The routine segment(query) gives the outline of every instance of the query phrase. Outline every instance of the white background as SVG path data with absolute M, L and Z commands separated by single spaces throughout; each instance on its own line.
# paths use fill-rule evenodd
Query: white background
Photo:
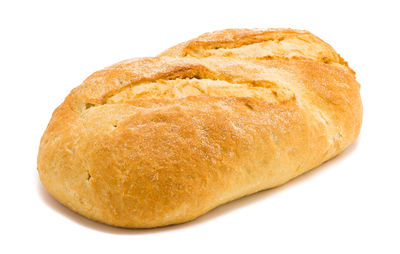
M 141 253 L 148 252 L 171 253 L 400 253 L 400 138 L 399 131 L 400 91 L 399 8 L 394 1 L 249 1 L 156 1 L 136 1 L 0 1 L 0 118 L 1 152 L 0 253 Z M 363 127 L 358 141 L 338 157 L 281 187 L 249 196 L 220 207 L 190 223 L 149 230 L 130 230 L 115 228 L 91 221 L 73 213 L 55 201 L 40 184 L 36 170 L 36 158 L 40 138 L 54 110 L 69 92 L 93 72 L 124 59 L 141 56 L 152 56 L 177 43 L 197 36 L 205 32 L 227 28 L 265 28 L 269 27 L 288 27 L 309 30 L 329 43 L 345 58 L 356 72 L 360 83 L 364 109 Z

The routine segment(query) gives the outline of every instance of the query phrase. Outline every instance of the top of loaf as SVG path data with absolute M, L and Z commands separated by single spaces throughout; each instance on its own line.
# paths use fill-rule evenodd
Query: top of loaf
M 283 103 L 294 98 L 299 92 L 293 83 L 303 71 L 308 73 L 302 82 L 309 83 L 315 83 L 308 79 L 312 74 L 314 81 L 319 80 L 321 88 L 328 84 L 335 90 L 341 89 L 340 84 L 354 84 L 354 77 L 353 73 L 337 66 L 317 62 L 304 59 L 291 60 L 283 59 L 271 59 L 267 61 L 234 59 L 222 57 L 209 57 L 201 59 L 190 58 L 156 57 L 154 58 L 146 58 L 126 60 L 96 72 L 89 77 L 79 86 L 72 91 L 68 101 L 74 111 L 81 111 L 91 107 L 107 104 L 123 103 L 132 104 L 132 100 L 167 99 L 177 99 L 189 96 L 229 97 L 244 97 L 257 99 L 271 103 Z M 322 90 L 321 97 L 332 97 L 331 92 Z M 335 85 L 331 84 L 330 77 L 340 77 Z M 320 79 L 325 75 L 327 79 Z
M 295 58 L 302 58 L 319 61 L 329 64 L 343 65 L 347 67 L 347 63 L 340 56 L 330 45 L 308 31 L 289 29 L 227 29 L 223 30 L 207 33 L 186 42 L 181 43 L 163 52 L 161 56 L 190 57 L 203 57 L 216 56 L 246 59 L 261 59 L 284 58 L 288 59 Z
M 290 84 L 292 77 L 284 73 L 283 69 L 290 65 L 301 65 L 305 61 L 318 63 L 332 71 L 337 72 L 339 76 L 350 75 L 350 79 L 354 79 L 354 73 L 336 51 L 329 45 L 314 35 L 306 31 L 289 29 L 228 29 L 204 34 L 192 40 L 177 45 L 167 50 L 157 57 L 153 58 L 138 58 L 126 60 L 94 73 L 85 80 L 83 84 L 74 90 L 71 95 L 72 108 L 78 111 L 96 105 L 127 102 L 133 99 L 148 99 L 153 98 L 176 99 L 188 96 L 206 96 L 247 97 L 256 98 L 271 102 L 277 101 L 282 102 L 293 97 L 293 92 Z M 313 71 L 321 68 L 311 64 Z M 268 69 L 261 65 L 269 65 Z

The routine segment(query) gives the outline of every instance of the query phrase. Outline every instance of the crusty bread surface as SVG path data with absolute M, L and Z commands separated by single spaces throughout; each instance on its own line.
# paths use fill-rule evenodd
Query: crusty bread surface
M 68 95 L 65 100 L 54 112 L 51 120 L 41 140 L 38 158 L 38 170 L 42 183 L 55 198 L 69 208 L 91 219 L 115 226 L 134 228 L 150 228 L 189 221 L 220 205 L 243 196 L 280 185 L 339 154 L 357 138 L 361 127 L 362 107 L 356 75 L 346 63 L 329 45 L 308 32 L 286 29 L 255 30 L 241 29 L 230 29 L 207 34 L 171 48 L 157 57 L 126 60 L 94 73 Z

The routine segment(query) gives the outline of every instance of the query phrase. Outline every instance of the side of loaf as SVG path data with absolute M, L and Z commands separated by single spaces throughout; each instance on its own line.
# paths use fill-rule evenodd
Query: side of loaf
M 41 140 L 38 158 L 38 170 L 42 183 L 55 198 L 71 209 L 91 219 L 116 226 L 134 228 L 150 228 L 189 221 L 224 203 L 255 192 L 277 186 L 317 166 L 341 152 L 357 138 L 360 129 L 362 113 L 359 85 L 355 80 L 354 73 L 336 53 L 332 53 L 330 62 L 312 57 L 305 52 L 305 57 L 264 57 L 258 58 L 228 57 L 219 55 L 199 56 L 179 55 L 175 48 L 158 57 L 126 60 L 93 74 L 69 94 L 65 100 L 55 111 Z

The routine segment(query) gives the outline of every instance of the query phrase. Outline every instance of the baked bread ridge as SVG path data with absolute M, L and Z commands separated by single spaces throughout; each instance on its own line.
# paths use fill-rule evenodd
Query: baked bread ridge
M 227 29 L 203 34 L 196 38 L 179 44 L 168 49 L 159 55 L 161 56 L 182 57 L 205 57 L 214 56 L 231 57 L 245 59 L 271 59 L 275 58 L 298 59 L 304 58 L 308 59 L 336 65 L 346 68 L 352 71 L 348 66 L 347 62 L 327 43 L 308 31 L 302 30 L 279 28 L 272 28 L 270 29 Z
M 329 159 L 339 153 L 355 140 L 359 131 L 362 113 L 359 86 L 351 72 L 340 67 L 309 60 L 276 59 L 267 61 L 245 61 L 223 57 L 209 57 L 205 59 L 158 57 L 127 60 L 93 74 L 80 86 L 75 88 L 55 112 L 41 140 L 38 158 L 38 170 L 42 183 L 55 198 L 71 209 L 89 218 L 111 225 L 134 228 L 144 228 L 161 226 L 189 221 L 222 204 L 243 196 L 280 185 Z M 248 93 L 246 97 L 236 95 L 235 90 Z M 332 140 L 331 133 L 340 133 Z M 339 126 L 340 132 L 331 126 Z

